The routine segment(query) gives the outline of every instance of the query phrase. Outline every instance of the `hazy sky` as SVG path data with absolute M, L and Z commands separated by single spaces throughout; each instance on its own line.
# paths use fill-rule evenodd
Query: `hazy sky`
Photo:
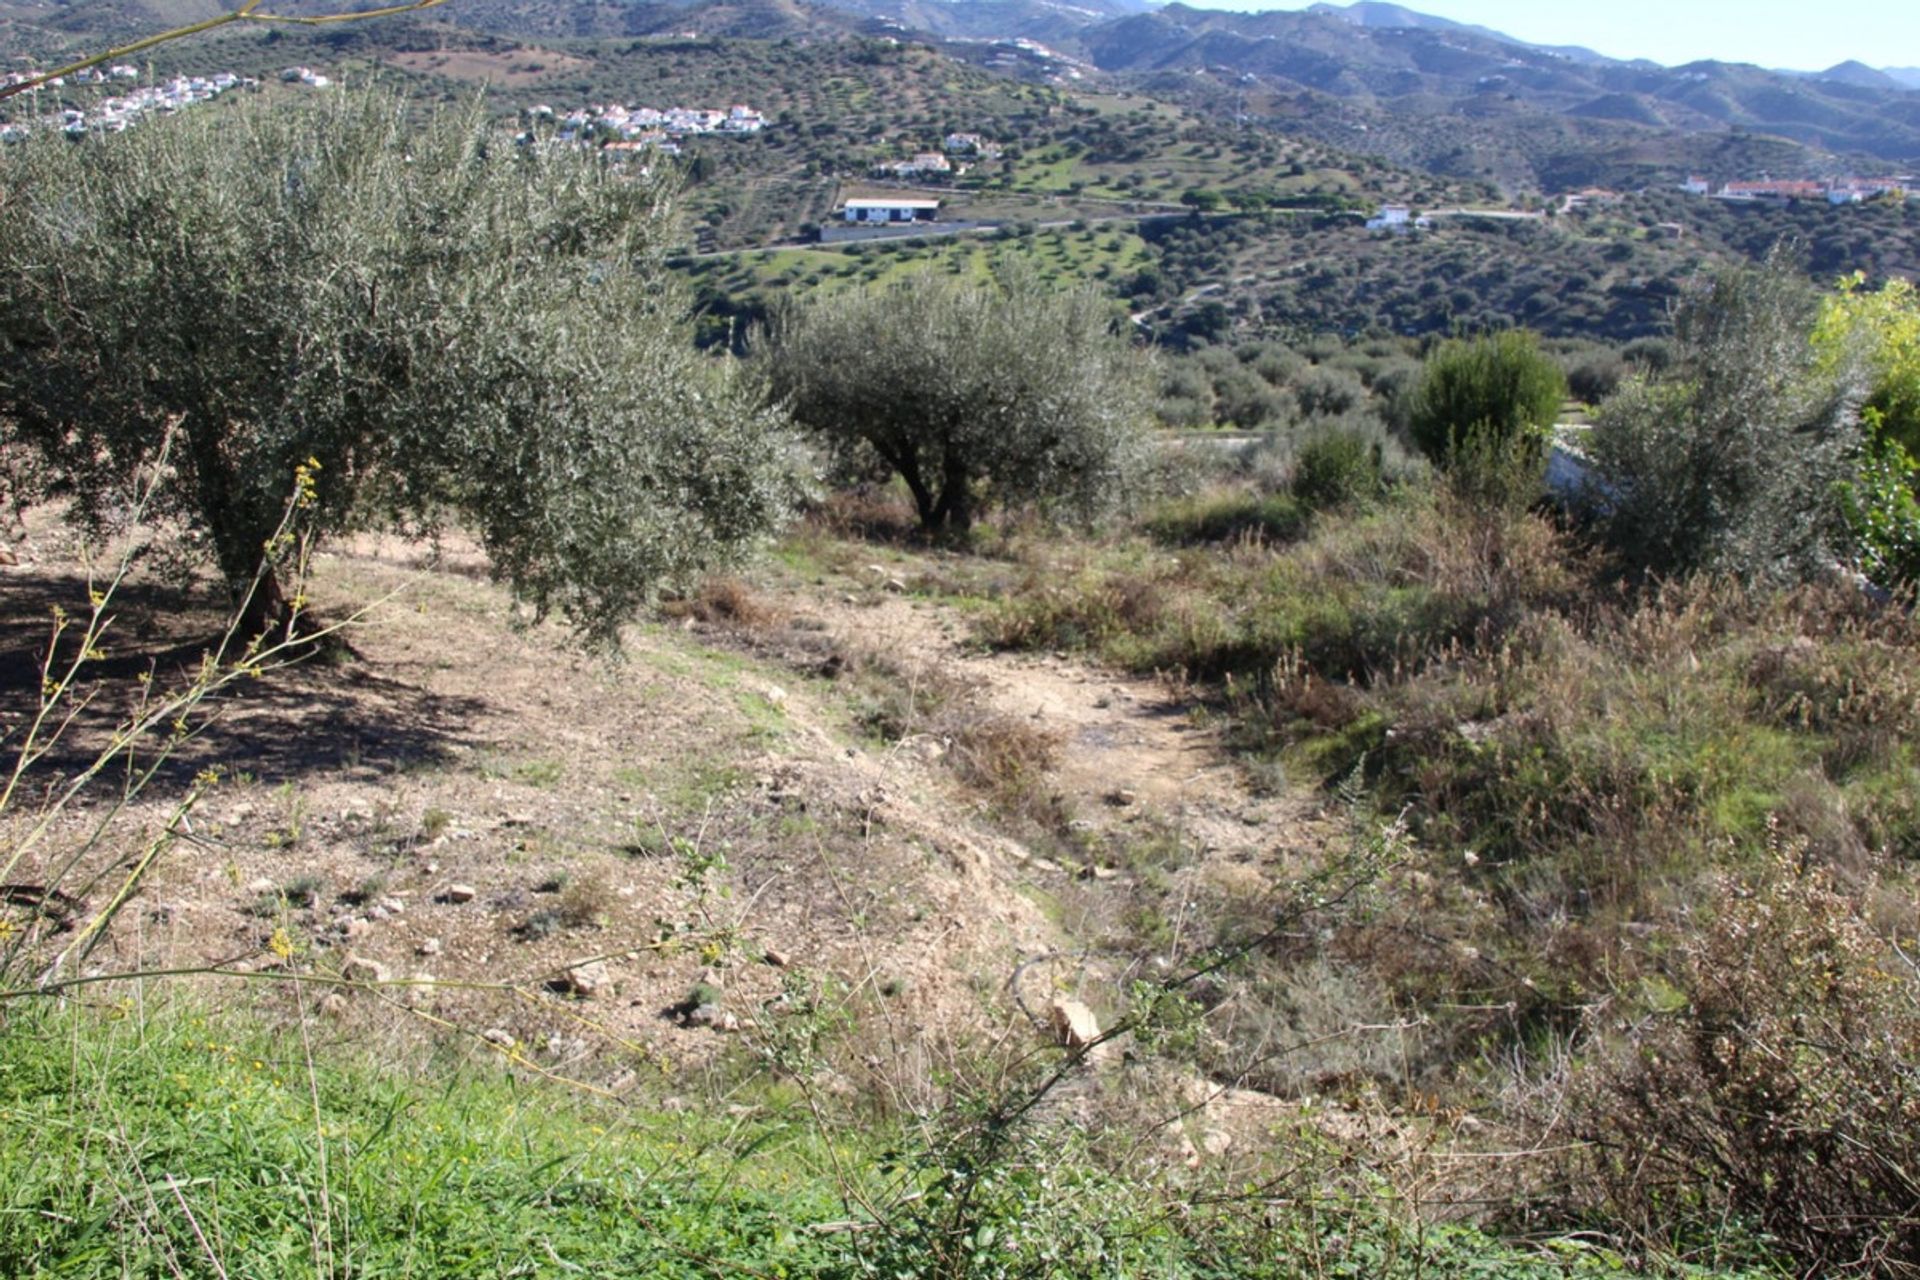
M 1487 26 L 1532 43 L 1582 45 L 1616 58 L 1646 57 L 1670 66 L 1707 57 L 1774 67 L 1817 71 L 1851 58 L 1876 66 L 1920 66 L 1920 0 L 1518 0 L 1399 0 L 1409 9 Z M 1309 0 L 1185 0 L 1195 6 L 1250 11 L 1306 8 Z

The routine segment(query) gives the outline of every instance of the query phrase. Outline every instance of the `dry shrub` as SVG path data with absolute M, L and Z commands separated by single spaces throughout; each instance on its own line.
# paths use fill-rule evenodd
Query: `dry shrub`
M 1159 630 L 1168 599 L 1178 579 L 1180 570 L 1157 566 L 1134 571 L 1076 575 L 1062 581 L 1056 572 L 1043 566 L 1030 571 L 1011 591 L 1011 601 L 984 622 L 985 639 L 996 647 L 1008 649 L 1100 649 L 1127 638 L 1149 636 Z
M 941 733 L 943 720 L 975 697 L 975 686 L 936 663 L 904 661 L 895 655 L 857 646 L 839 650 L 838 678 L 854 687 L 855 716 L 861 727 L 882 742 L 892 744 L 918 733 Z
M 946 719 L 939 727 L 948 744 L 950 762 L 960 778 L 988 795 L 1004 813 L 1032 820 L 1049 829 L 1062 828 L 1071 816 L 1066 800 L 1048 782 L 1064 744 L 1064 734 L 1025 719 L 992 713 L 962 712 Z
M 705 579 L 691 598 L 668 603 L 662 611 L 670 617 L 691 618 L 712 626 L 743 632 L 759 632 L 781 625 L 786 619 L 786 613 L 737 578 L 723 575 Z
M 1594 1071 L 1582 1128 L 1595 1145 L 1597 1182 L 1606 1205 L 1648 1237 L 1669 1244 L 1692 1229 L 1711 1231 L 1731 1217 L 1757 1227 L 1793 1253 L 1806 1274 L 1920 1277 L 1920 974 L 1889 940 L 1879 937 L 1824 873 L 1803 870 L 1803 848 L 1776 838 L 1772 864 L 1752 882 L 1723 879 L 1711 922 L 1680 952 L 1675 977 L 1684 1006 L 1639 1033 L 1627 1055 Z
M 896 490 L 868 485 L 830 492 L 806 513 L 807 524 L 837 540 L 897 544 L 921 540 L 919 524 L 911 502 Z
M 1754 655 L 1747 676 L 1760 701 L 1762 713 L 1774 723 L 1827 735 L 1833 741 L 1826 754 L 1830 771 L 1838 774 L 1887 761 L 1903 745 L 1920 735 L 1920 644 L 1909 615 L 1895 608 L 1863 611 L 1860 598 L 1804 593 L 1781 610 L 1789 616 L 1775 622 L 1791 624 L 1790 638 L 1769 644 Z

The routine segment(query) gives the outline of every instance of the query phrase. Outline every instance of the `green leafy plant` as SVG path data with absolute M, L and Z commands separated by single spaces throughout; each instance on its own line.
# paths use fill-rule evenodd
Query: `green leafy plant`
M 1548 434 L 1567 395 L 1566 379 L 1555 362 L 1540 350 L 1535 335 L 1519 329 L 1476 338 L 1452 340 L 1440 346 L 1429 358 L 1411 405 L 1409 425 L 1413 441 L 1435 464 L 1448 469 L 1469 465 L 1495 466 L 1511 457 L 1535 466 L 1542 464 Z
M 1870 385 L 1861 412 L 1866 441 L 1858 475 L 1841 485 L 1841 498 L 1846 516 L 1858 543 L 1862 567 L 1869 576 L 1885 585 L 1920 581 L 1920 295 L 1909 281 L 1895 278 L 1876 291 L 1866 291 L 1858 273 L 1842 280 L 1839 294 L 1826 300 L 1814 332 L 1814 344 L 1824 365 L 1838 368 L 1851 358 L 1864 358 Z

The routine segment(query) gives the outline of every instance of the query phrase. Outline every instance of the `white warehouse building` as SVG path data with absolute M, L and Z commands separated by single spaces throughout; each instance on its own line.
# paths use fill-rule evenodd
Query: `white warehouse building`
M 846 202 L 842 213 L 847 223 L 898 223 L 935 220 L 941 201 L 933 199 L 853 199 Z

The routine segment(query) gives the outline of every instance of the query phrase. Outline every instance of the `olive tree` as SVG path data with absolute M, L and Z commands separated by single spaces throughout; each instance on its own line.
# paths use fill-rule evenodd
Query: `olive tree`
M 924 275 L 870 293 L 844 292 L 777 316 L 766 358 L 773 398 L 851 468 L 877 465 L 899 475 L 911 494 L 923 529 L 934 535 L 964 537 L 986 503 L 1040 503 L 1087 515 L 1114 498 L 1140 455 L 1149 403 L 1146 360 L 1115 327 L 1113 309 L 1094 290 L 1051 287 L 1032 274 L 1014 269 L 985 284 Z
M 252 582 L 299 467 L 312 485 L 296 516 L 303 532 L 321 536 L 369 524 L 421 527 L 456 518 L 480 534 L 498 572 L 539 613 L 554 609 L 602 639 L 661 585 L 741 553 L 781 517 L 787 494 L 782 423 L 726 365 L 695 354 L 662 260 L 674 217 L 669 179 L 618 172 L 584 150 L 514 145 L 490 128 L 479 107 L 428 112 L 391 97 L 344 93 L 323 104 L 247 103 L 208 109 L 79 146 L 37 138 L 0 156 L 0 451 L 30 458 L 45 488 L 69 495 L 79 517 L 103 520 L 170 432 L 174 442 L 159 505 L 196 532 L 236 591 Z M 258 622 L 272 623 L 284 608 L 270 573 L 256 599 Z
M 1600 408 L 1588 444 L 1596 472 L 1592 500 L 1611 543 L 1631 567 L 1648 574 L 1723 572 L 1748 581 L 1792 581 L 1821 572 L 1849 539 L 1838 494 L 1855 473 L 1860 440 L 1860 373 L 1852 359 L 1824 359 L 1809 340 L 1819 306 L 1813 288 L 1778 252 L 1761 265 L 1722 269 L 1693 288 L 1676 308 L 1673 322 L 1674 364 L 1661 378 L 1632 380 Z

